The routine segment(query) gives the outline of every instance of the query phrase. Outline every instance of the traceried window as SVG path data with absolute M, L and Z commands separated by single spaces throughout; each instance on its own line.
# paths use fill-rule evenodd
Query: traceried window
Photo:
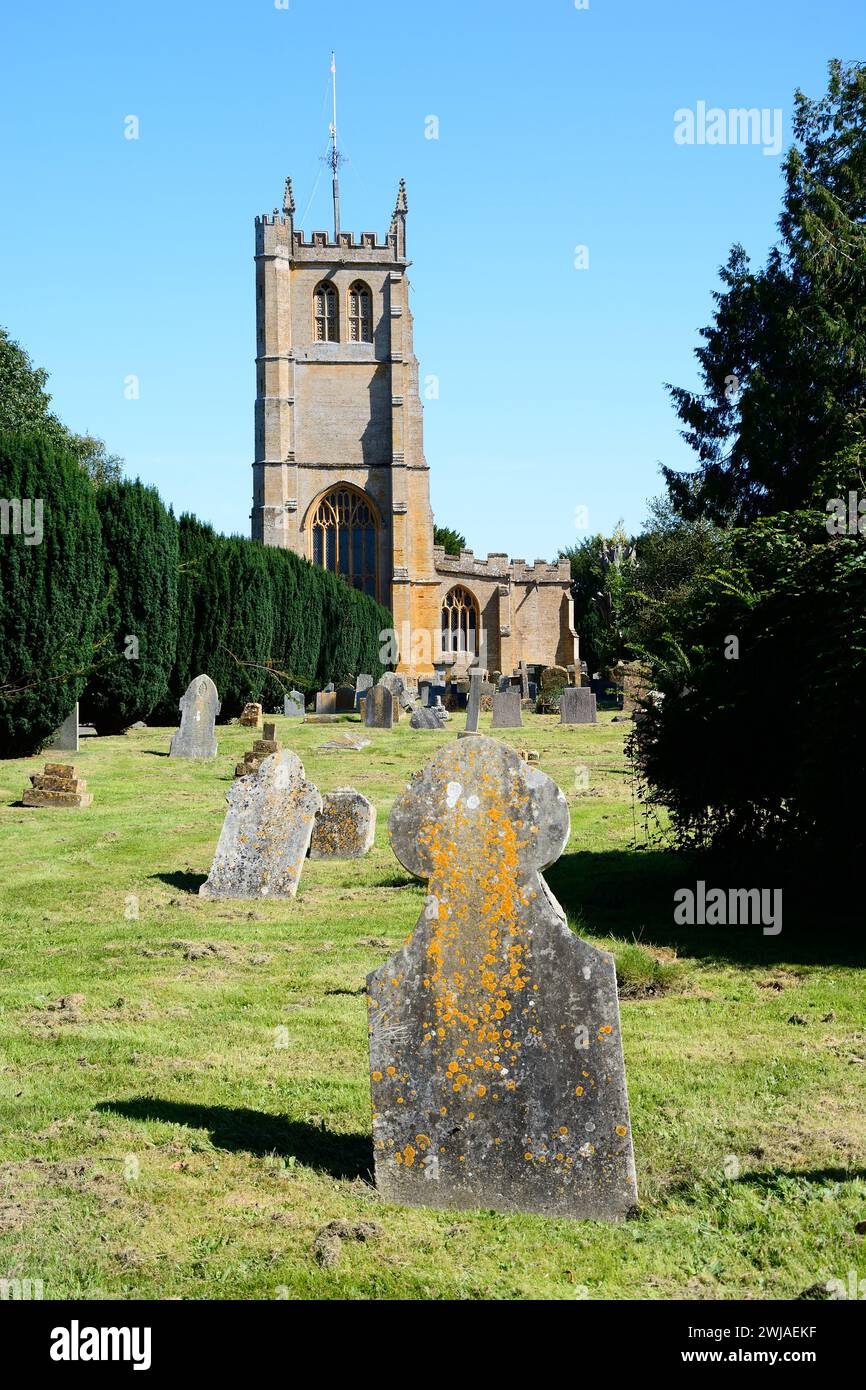
M 314 295 L 314 326 L 315 340 L 321 342 L 330 342 L 338 340 L 338 317 L 337 292 L 333 285 L 322 283 L 317 286 Z
M 349 291 L 349 336 L 351 341 L 358 342 L 372 342 L 373 338 L 372 327 L 372 298 L 369 288 L 361 281 L 353 283 Z
M 332 490 L 321 499 L 310 522 L 311 538 L 310 554 L 313 562 L 342 576 L 349 584 L 374 598 L 378 596 L 377 571 L 377 542 L 379 521 L 372 505 L 359 491 L 343 486 Z
M 472 594 L 461 586 L 455 586 L 446 596 L 442 604 L 441 625 L 443 654 L 460 653 L 476 654 L 478 650 L 479 615 L 477 602 Z

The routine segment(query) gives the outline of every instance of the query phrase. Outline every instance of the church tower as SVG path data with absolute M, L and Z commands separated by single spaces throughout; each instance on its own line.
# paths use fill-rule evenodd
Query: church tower
M 387 236 L 341 231 L 335 166 L 335 233 L 314 231 L 308 239 L 294 224 L 295 206 L 290 178 L 286 180 L 282 209 L 255 218 L 257 381 L 252 537 L 268 545 L 282 546 L 340 573 L 347 581 L 391 608 L 397 633 L 423 628 L 433 633 L 439 622 L 428 467 L 424 456 L 422 414 L 409 299 L 406 247 L 407 195 L 402 179 Z M 430 667 L 430 659 L 411 662 L 413 671 Z M 401 651 L 401 669 L 407 669 L 408 652 Z

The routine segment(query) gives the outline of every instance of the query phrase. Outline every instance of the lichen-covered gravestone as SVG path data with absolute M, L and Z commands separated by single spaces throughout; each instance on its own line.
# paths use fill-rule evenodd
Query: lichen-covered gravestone
M 590 687 L 567 687 L 562 690 L 560 698 L 560 724 L 578 724 L 597 723 L 597 710 L 596 697 Z
M 203 674 L 196 677 L 190 684 L 180 702 L 181 721 L 179 730 L 172 736 L 169 757 L 210 758 L 217 756 L 217 742 L 214 730 L 215 720 L 221 708 L 216 687 L 209 676 Z
M 261 703 L 257 702 L 251 702 L 246 704 L 239 718 L 239 725 L 244 727 L 255 728 L 257 729 L 262 727 L 263 717 L 263 711 Z
M 315 786 L 306 780 L 303 766 L 293 751 L 283 750 L 267 757 L 256 774 L 235 780 L 227 795 L 228 807 L 208 878 L 199 888 L 202 897 L 238 899 L 294 897 L 311 838 L 316 814 L 322 808 L 322 798 Z
M 493 712 L 491 724 L 491 728 L 517 728 L 522 727 L 520 696 L 520 687 L 510 686 L 504 689 L 500 688 L 493 695 Z
M 367 854 L 373 843 L 376 823 L 376 811 L 370 800 L 354 789 L 347 787 L 323 795 L 322 810 L 316 815 L 310 848 L 310 859 L 357 859 Z
M 396 698 L 390 689 L 383 684 L 369 687 L 365 695 L 364 722 L 367 727 L 389 729 L 393 727 L 397 710 Z
M 530 1211 L 575 1218 L 624 1218 L 637 1200 L 613 958 L 573 935 L 540 873 L 560 856 L 569 835 L 567 800 L 552 780 L 505 744 L 483 736 L 446 745 L 412 781 L 391 810 L 388 833 L 397 858 L 410 872 L 430 881 L 426 903 L 410 941 L 368 979 L 371 1082 L 376 1183 L 386 1200 L 427 1206 Z
M 284 696 L 284 717 L 303 719 L 305 714 L 304 697 L 302 693 L 294 689 Z

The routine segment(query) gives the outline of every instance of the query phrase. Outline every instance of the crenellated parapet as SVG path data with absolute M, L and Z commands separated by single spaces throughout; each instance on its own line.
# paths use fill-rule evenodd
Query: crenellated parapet
M 434 562 L 437 572 L 466 578 L 487 579 L 501 583 L 509 581 L 516 584 L 561 584 L 571 582 L 570 562 L 566 559 L 554 562 L 538 559 L 531 565 L 522 559 L 509 559 L 507 552 L 490 552 L 485 559 L 475 556 L 472 550 L 462 550 L 459 557 L 447 554 L 442 546 L 433 546 Z

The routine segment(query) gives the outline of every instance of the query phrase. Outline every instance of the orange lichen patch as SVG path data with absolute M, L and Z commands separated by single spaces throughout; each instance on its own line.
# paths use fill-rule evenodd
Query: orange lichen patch
M 625 1136 L 627 1133 L 627 1126 L 620 1125 L 616 1127 L 615 1132 L 620 1136 Z
M 403 1156 L 404 1162 L 407 1167 L 413 1167 L 417 1151 L 411 1143 L 407 1143 L 403 1150 Z
M 600 1035 L 606 1035 L 612 1033 L 612 1025 L 605 1025 L 600 1027 L 598 1031 Z
M 378 1082 L 383 1079 L 383 1075 L 381 1071 L 377 1070 L 372 1072 L 372 1081 Z
M 397 1150 L 394 1156 L 395 1162 L 402 1165 L 403 1161 L 403 1155 L 401 1151 Z
M 560 1135 L 564 1136 L 568 1134 L 568 1128 L 565 1126 L 560 1126 L 559 1131 Z
M 584 1087 L 579 1085 L 575 1089 L 575 1095 L 580 1096 L 584 1095 Z
M 483 1085 L 479 1085 L 476 1089 L 476 1096 L 483 1097 L 487 1092 L 487 1087 Z
M 532 1160 L 533 1156 L 531 1152 L 526 1152 L 524 1155 L 525 1160 L 530 1161 Z
M 386 1069 L 388 1075 L 392 1077 L 396 1075 L 396 1069 L 393 1065 L 389 1065 Z
M 397 1096 L 396 1099 L 396 1103 L 401 1105 L 404 1104 L 404 1098 L 401 1096 Z
M 430 1143 L 429 1135 L 424 1134 L 416 1134 L 416 1142 L 421 1150 L 427 1147 Z

